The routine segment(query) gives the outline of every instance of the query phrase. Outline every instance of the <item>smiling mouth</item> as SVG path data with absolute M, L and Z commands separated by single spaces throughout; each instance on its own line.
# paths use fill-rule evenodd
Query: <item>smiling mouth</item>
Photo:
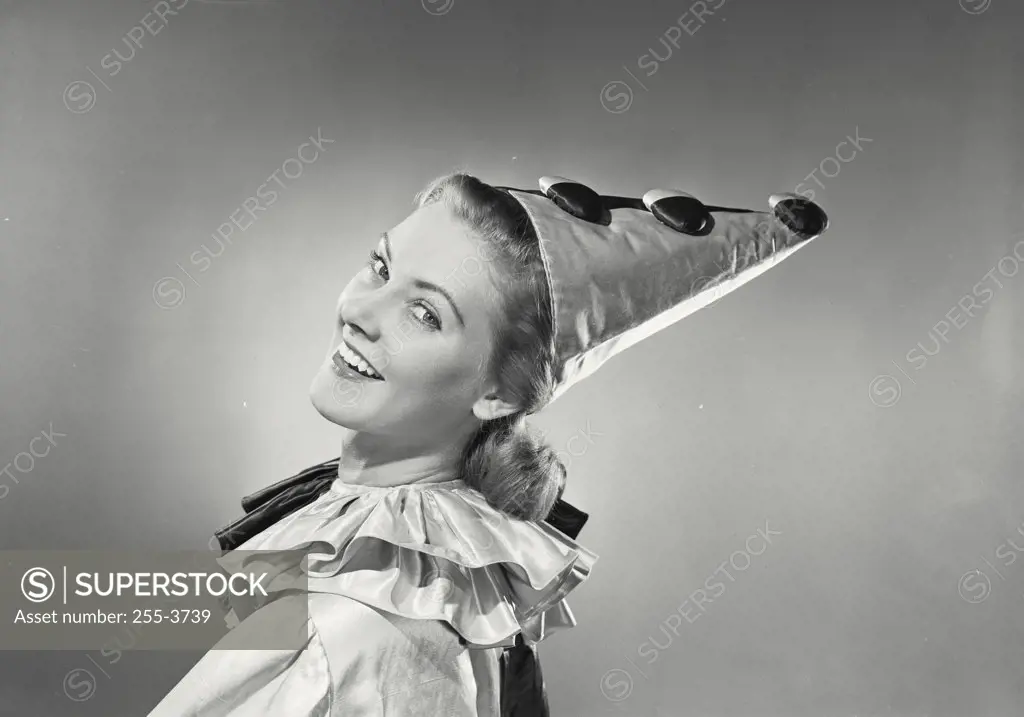
M 347 369 L 367 378 L 381 381 L 385 380 L 365 359 L 343 342 L 338 347 L 331 358 L 337 368 L 343 370 Z

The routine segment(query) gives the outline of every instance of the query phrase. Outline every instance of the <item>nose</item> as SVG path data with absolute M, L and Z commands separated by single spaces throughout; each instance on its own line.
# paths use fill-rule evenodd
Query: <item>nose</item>
M 342 325 L 347 324 L 354 331 L 363 335 L 367 341 L 375 342 L 382 334 L 382 322 L 388 301 L 386 285 L 378 288 L 344 294 L 339 301 L 338 314 L 339 320 Z

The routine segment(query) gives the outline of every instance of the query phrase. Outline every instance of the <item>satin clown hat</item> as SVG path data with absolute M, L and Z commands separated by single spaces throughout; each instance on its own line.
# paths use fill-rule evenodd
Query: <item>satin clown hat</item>
M 705 205 L 691 195 L 679 191 L 655 189 L 638 198 L 599 195 L 586 185 L 559 177 L 543 177 L 538 191 L 501 187 L 525 208 L 538 235 L 553 303 L 557 383 L 551 401 L 594 372 L 613 356 L 706 306 L 768 270 L 826 231 L 829 219 L 819 206 L 796 194 L 771 195 L 768 212 Z

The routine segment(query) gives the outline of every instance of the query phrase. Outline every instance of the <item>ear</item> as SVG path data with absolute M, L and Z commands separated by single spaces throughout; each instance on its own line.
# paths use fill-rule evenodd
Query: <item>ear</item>
M 491 420 L 509 415 L 519 410 L 519 407 L 515 404 L 507 401 L 496 392 L 491 391 L 480 398 L 473 404 L 472 410 L 475 416 L 481 420 Z

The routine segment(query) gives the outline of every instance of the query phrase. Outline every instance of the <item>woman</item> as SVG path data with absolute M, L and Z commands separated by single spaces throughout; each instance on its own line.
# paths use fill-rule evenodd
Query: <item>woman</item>
M 235 638 L 264 630 L 296 603 L 308 609 L 301 646 L 291 650 L 212 650 L 149 715 L 248 716 L 526 715 L 501 687 L 501 652 L 534 645 L 553 632 L 576 624 L 563 598 L 587 578 L 596 556 L 570 538 L 572 520 L 551 520 L 567 476 L 555 453 L 529 430 L 523 421 L 621 351 L 753 278 L 825 230 L 827 221 L 816 205 L 791 195 L 771 198 L 773 214 L 706 206 L 684 193 L 653 190 L 640 199 L 598 195 L 580 183 L 545 177 L 538 192 L 492 187 L 466 174 L 437 179 L 418 196 L 418 209 L 383 236 L 339 297 L 331 351 L 314 378 L 309 395 L 318 413 L 343 429 L 341 455 L 249 498 L 248 515 L 219 534 L 223 546 L 243 549 L 219 560 L 227 571 L 244 570 L 254 550 L 273 556 L 309 553 L 301 568 L 309 583 L 301 593 L 284 590 L 259 606 L 236 604 Z M 536 685 L 536 667 L 527 666 L 520 686 Z

